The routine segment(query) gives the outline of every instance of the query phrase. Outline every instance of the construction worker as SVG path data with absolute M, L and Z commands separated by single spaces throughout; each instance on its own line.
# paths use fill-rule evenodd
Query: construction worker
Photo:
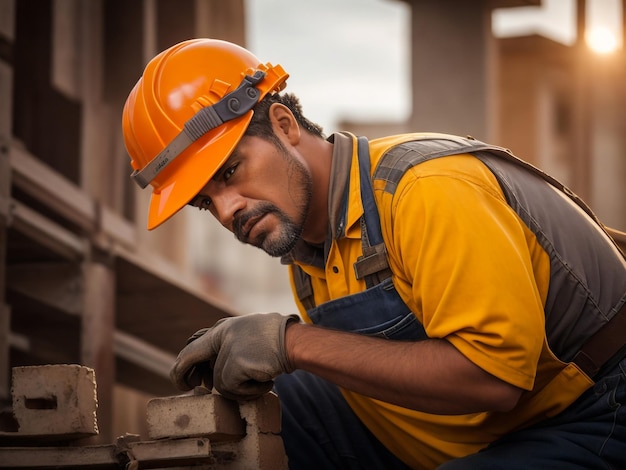
M 626 263 L 621 252 L 583 202 L 556 181 L 502 149 L 473 139 L 440 134 L 409 134 L 371 140 L 340 132 L 325 138 L 321 128 L 304 117 L 297 97 L 282 92 L 288 75 L 279 65 L 265 64 L 237 44 L 197 38 L 176 45 L 154 57 L 131 92 L 123 111 L 123 130 L 133 169 L 132 178 L 142 187 L 153 186 L 147 228 L 154 229 L 188 204 L 209 212 L 241 242 L 256 246 L 288 265 L 299 314 L 259 313 L 227 318 L 194 334 L 172 368 L 171 378 L 182 391 L 204 383 L 230 399 L 248 400 L 275 389 L 282 406 L 282 435 L 291 468 L 441 468 L 445 469 L 626 468 Z

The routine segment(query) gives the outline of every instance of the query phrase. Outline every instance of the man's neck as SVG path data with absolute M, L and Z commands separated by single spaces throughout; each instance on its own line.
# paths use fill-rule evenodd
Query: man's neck
M 331 173 L 333 149 L 333 144 L 324 139 L 303 132 L 303 137 L 298 149 L 303 157 L 311 173 L 312 181 L 312 193 L 309 211 L 304 227 L 302 237 L 304 241 L 312 245 L 323 244 L 328 234 L 328 195 Z

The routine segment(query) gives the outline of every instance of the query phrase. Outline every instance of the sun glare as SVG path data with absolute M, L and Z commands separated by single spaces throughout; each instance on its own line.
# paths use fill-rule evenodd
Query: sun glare
M 615 51 L 618 47 L 618 42 L 615 34 L 604 27 L 598 27 L 591 30 L 587 36 L 587 43 L 594 52 L 601 54 L 609 54 Z

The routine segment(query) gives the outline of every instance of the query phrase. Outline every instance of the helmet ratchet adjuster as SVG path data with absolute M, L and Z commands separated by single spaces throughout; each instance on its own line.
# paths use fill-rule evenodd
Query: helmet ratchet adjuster
M 217 103 L 201 109 L 190 119 L 185 123 L 182 131 L 156 156 L 142 169 L 133 171 L 131 177 L 142 189 L 148 186 L 153 179 L 170 163 L 193 143 L 203 135 L 226 122 L 242 116 L 252 109 L 257 102 L 260 92 L 255 86 L 265 78 L 265 72 L 258 70 L 252 76 L 246 75 L 238 87 L 233 91 L 222 97 Z

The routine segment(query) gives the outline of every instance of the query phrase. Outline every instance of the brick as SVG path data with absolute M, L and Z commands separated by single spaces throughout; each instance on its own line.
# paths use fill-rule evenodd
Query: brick
M 94 369 L 83 366 L 82 365 L 54 365 L 14 367 L 12 371 L 12 392 L 13 412 L 19 427 L 18 435 L 48 436 L 63 435 L 78 437 L 98 434 L 97 417 L 97 395 Z
M 245 423 L 240 415 L 237 402 L 229 400 L 217 394 L 208 394 L 204 395 L 188 395 L 151 399 L 147 405 L 147 413 L 148 435 L 150 439 L 175 438 L 198 436 L 208 436 L 212 442 L 228 441 L 241 439 L 245 434 Z
M 242 417 L 247 423 L 248 427 L 253 426 L 257 428 L 259 432 L 280 434 L 281 428 L 281 413 L 279 400 L 275 393 L 270 392 L 255 400 L 240 403 L 240 412 Z
M 212 451 L 214 455 L 218 456 L 222 454 L 226 455 L 230 452 L 234 457 L 229 461 L 224 461 L 223 466 L 217 466 L 216 468 L 227 470 L 288 470 L 288 460 L 286 456 L 282 439 L 279 435 L 260 433 L 258 434 L 248 435 L 240 441 L 232 443 L 222 443 L 212 444 Z
M 278 397 L 273 393 L 269 393 L 255 400 L 242 402 L 231 401 L 216 393 L 205 395 L 187 395 L 153 399 L 148 402 L 147 410 L 148 434 L 151 439 L 194 437 L 209 437 L 215 456 L 231 455 L 233 460 L 215 468 L 246 470 L 287 470 L 288 463 L 280 433 L 281 427 L 281 412 Z
M 167 464 L 166 467 L 172 467 L 176 463 L 180 465 L 207 463 L 210 464 L 215 462 L 215 458 L 211 455 L 211 444 L 209 439 L 194 437 L 195 438 L 163 440 L 147 441 L 131 443 L 128 446 L 129 452 L 131 456 L 142 464 L 138 468 L 162 468 L 162 464 Z
M 258 467 L 254 467 L 259 470 L 287 470 L 288 466 L 288 460 L 285 451 L 282 439 L 279 435 L 269 434 L 262 434 L 264 433 L 258 435 L 257 446 L 258 444 Z
M 280 405 L 277 395 L 271 392 L 255 400 L 240 403 L 240 412 L 247 424 L 245 437 L 237 443 L 237 470 L 285 470 L 289 467 L 280 433 L 281 427 L 281 416 Z

